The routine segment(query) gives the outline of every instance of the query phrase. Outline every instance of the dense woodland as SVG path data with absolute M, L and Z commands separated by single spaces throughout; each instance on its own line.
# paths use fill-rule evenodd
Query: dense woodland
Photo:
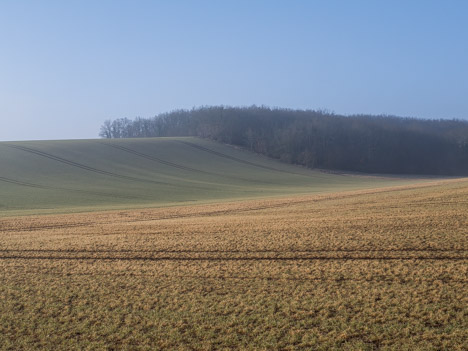
M 363 115 L 343 116 L 324 111 L 277 109 L 255 106 L 242 108 L 219 106 L 198 108 L 190 110 L 178 110 L 158 115 L 152 118 L 136 118 L 132 120 L 125 118 L 105 121 L 101 128 L 100 137 L 107 138 L 162 137 L 175 136 L 196 136 L 234 145 L 290 163 L 299 164 L 311 168 L 377 173 L 450 175 L 468 175 L 468 122 L 457 120 L 430 120 L 389 116 L 375 116 Z

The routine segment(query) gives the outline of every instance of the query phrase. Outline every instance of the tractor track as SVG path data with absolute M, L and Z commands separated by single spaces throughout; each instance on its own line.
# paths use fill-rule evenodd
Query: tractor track
M 303 174 L 286 171 L 279 169 L 267 166 L 260 165 L 255 163 L 244 160 L 233 156 L 227 155 L 223 153 L 215 151 L 205 147 L 186 141 L 178 140 L 177 142 L 184 144 L 191 147 L 222 158 L 227 159 L 243 164 L 255 167 L 272 171 L 295 175 L 304 176 Z
M 161 185 L 170 186 L 174 187 L 175 185 L 168 183 L 129 176 L 123 175 L 116 173 L 96 168 L 89 166 L 73 161 L 41 151 L 32 148 L 10 144 L 6 144 L 5 146 L 26 152 L 39 156 L 53 160 L 67 165 L 98 174 L 104 175 L 120 179 L 133 181 L 154 184 Z
M 98 143 L 120 150 L 152 161 L 158 163 L 178 169 L 182 170 L 211 176 L 222 177 L 228 179 L 235 180 L 239 180 L 253 183 L 264 184 L 272 184 L 269 182 L 261 181 L 257 180 L 244 178 L 240 177 L 235 177 L 223 174 L 219 174 L 213 173 L 190 167 L 177 164 L 157 157 L 145 154 L 130 148 L 105 142 L 98 142 Z
M 49 186 L 26 182 L 13 179 L 4 177 L 0 177 L 0 181 L 16 185 L 29 187 L 47 190 L 54 190 L 65 191 L 83 194 L 98 196 L 103 196 L 116 198 L 129 199 L 138 199 L 139 197 L 132 196 L 128 196 L 116 194 L 112 194 L 103 192 L 95 192 L 86 190 L 58 187 Z

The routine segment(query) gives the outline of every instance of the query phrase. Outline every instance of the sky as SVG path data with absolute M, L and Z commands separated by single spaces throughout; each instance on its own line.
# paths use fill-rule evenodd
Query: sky
M 99 128 L 105 119 L 147 117 L 176 109 L 211 105 L 249 106 L 254 104 L 288 108 L 328 110 L 340 114 L 384 114 L 428 118 L 447 118 L 468 119 L 468 1 L 397 1 L 338 1 L 334 0 L 314 1 L 259 1 L 254 0 L 198 1 L 87 0 L 53 1 L 0 0 L 0 140 L 78 139 L 98 137 Z

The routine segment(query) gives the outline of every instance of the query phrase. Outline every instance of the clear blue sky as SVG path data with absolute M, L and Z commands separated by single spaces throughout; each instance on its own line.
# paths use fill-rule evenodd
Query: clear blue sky
M 95 138 L 104 119 L 148 117 L 177 108 L 189 108 L 202 105 L 264 105 L 293 108 L 327 109 L 342 114 L 367 113 L 436 118 L 468 118 L 468 1 L 254 1 L 103 1 L 19 1 L 1 0 L 0 8 L 0 140 Z

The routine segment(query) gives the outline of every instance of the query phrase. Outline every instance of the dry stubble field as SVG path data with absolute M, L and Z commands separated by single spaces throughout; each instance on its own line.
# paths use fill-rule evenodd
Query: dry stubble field
M 230 203 L 226 204 L 66 215 L 0 218 L 0 345 L 2 350 L 60 349 L 65 350 L 243 349 L 386 350 L 468 350 L 468 180 L 455 180 L 417 186 Z

